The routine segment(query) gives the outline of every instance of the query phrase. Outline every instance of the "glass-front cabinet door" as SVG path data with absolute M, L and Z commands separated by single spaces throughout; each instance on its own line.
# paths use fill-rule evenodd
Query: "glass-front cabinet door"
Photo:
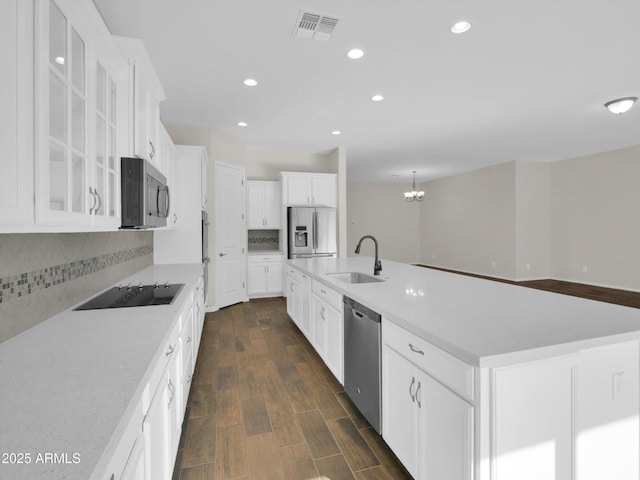
M 119 218 L 119 160 L 117 155 L 118 109 L 118 91 L 116 83 L 99 61 L 96 64 L 95 89 L 96 93 L 95 112 L 95 176 L 93 193 L 98 201 L 93 212 L 99 219 L 114 219 Z
M 41 223 L 86 223 L 91 193 L 88 186 L 87 123 L 86 44 L 53 0 L 41 4 L 41 28 L 40 53 L 48 52 L 46 64 L 41 54 L 39 67 L 47 72 L 46 77 L 40 72 L 40 87 L 38 91 L 38 124 L 40 132 L 39 153 L 40 158 L 38 200 Z
M 126 122 L 126 87 L 128 65 L 107 29 L 96 31 L 96 18 L 87 18 L 87 10 L 82 8 L 82 4 L 71 1 L 45 0 L 37 3 L 36 123 L 37 127 L 37 223 L 47 226 L 56 231 L 89 230 L 114 230 L 120 226 L 120 174 L 119 161 Z

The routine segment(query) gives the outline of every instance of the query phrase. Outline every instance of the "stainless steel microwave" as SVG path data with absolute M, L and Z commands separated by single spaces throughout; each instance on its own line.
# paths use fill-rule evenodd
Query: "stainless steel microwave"
M 170 205 L 170 194 L 166 179 L 157 169 L 146 160 L 139 158 L 121 157 L 121 216 L 123 229 L 145 229 L 166 226 Z

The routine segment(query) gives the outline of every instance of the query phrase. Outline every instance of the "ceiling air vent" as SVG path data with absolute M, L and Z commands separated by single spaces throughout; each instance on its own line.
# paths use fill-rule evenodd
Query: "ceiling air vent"
M 332 15 L 323 14 L 315 12 L 301 11 L 297 21 L 294 33 L 295 36 L 305 38 L 312 38 L 318 40 L 328 41 L 331 35 L 338 23 L 339 17 Z

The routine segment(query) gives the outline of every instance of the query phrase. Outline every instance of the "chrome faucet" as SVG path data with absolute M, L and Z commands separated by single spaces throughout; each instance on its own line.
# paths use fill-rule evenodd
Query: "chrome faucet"
M 374 271 L 374 275 L 380 275 L 380 271 L 382 270 L 382 266 L 378 256 L 378 243 L 375 237 L 371 235 L 364 235 L 359 241 L 355 250 L 355 253 L 358 254 L 360 253 L 361 244 L 364 239 L 369 238 L 374 241 L 375 247 L 375 256 Z

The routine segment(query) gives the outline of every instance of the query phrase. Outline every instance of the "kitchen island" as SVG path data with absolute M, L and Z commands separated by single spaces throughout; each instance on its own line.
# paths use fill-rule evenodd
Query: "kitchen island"
M 383 260 L 382 282 L 355 284 L 343 282 L 337 272 L 373 273 L 374 259 L 358 258 L 288 260 L 288 266 L 382 314 L 382 367 L 383 437 L 415 478 L 460 478 L 481 480 L 546 479 L 637 479 L 639 475 L 639 368 L 640 310 Z
M 202 307 L 202 264 L 184 264 L 180 265 L 153 265 L 123 280 L 121 285 L 162 284 L 166 282 L 185 284 L 172 304 L 82 311 L 67 310 L 1 344 L 0 351 L 0 480 L 38 480 L 42 479 L 93 480 L 120 479 L 125 464 L 130 456 L 139 455 L 142 470 L 145 455 L 161 437 L 158 433 L 145 446 L 141 430 L 151 411 L 155 393 L 164 394 L 163 382 L 167 365 L 184 365 L 184 372 L 190 377 L 192 368 L 190 346 L 197 344 L 204 314 Z M 165 463 L 172 468 L 174 462 L 154 455 L 154 468 Z M 182 393 L 174 378 L 175 392 L 171 399 Z M 177 408 L 176 419 L 183 414 L 184 402 Z M 130 463 L 130 473 L 137 466 Z M 168 410 L 162 401 L 163 412 Z

